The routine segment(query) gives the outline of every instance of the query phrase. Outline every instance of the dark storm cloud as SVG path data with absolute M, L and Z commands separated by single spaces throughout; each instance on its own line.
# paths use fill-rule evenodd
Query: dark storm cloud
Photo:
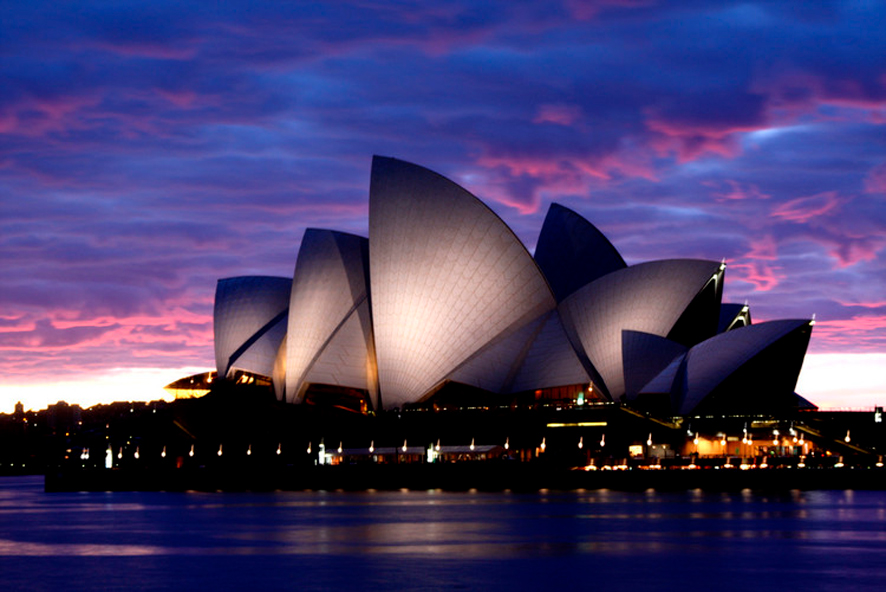
M 755 318 L 819 316 L 813 350 L 882 350 L 886 237 L 886 133 L 886 44 L 883 2 L 758 3 L 609 1 L 560 3 L 452 2 L 440 7 L 421 2 L 281 3 L 8 3 L 0 32 L 0 249 L 4 287 L 0 295 L 0 347 L 16 372 L 46 369 L 53 360 L 92 369 L 136 365 L 211 365 L 211 309 L 216 278 L 247 274 L 291 275 L 303 229 L 316 225 L 365 234 L 370 156 L 376 153 L 418 162 L 451 177 L 486 200 L 532 248 L 549 202 L 560 201 L 595 222 L 630 262 L 666 257 L 727 258 L 727 299 L 750 302 Z

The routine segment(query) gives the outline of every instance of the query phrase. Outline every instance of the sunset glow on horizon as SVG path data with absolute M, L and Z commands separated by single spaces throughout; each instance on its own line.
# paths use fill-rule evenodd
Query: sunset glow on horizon
M 17 401 L 35 410 L 60 400 L 87 406 L 103 401 L 163 399 L 166 384 L 214 364 L 212 314 L 217 279 L 249 274 L 291 278 L 305 228 L 328 228 L 367 236 L 370 161 L 374 153 L 420 163 L 464 186 L 492 208 L 532 251 L 550 202 L 562 203 L 597 226 L 630 264 L 667 257 L 727 261 L 724 302 L 748 303 L 753 321 L 816 318 L 797 392 L 824 408 L 865 408 L 886 404 L 886 75 L 883 3 L 714 3 L 599 2 L 398 4 L 332 3 L 190 5 L 172 2 L 75 4 L 39 1 L 4 5 L 0 154 L 0 412 L 10 412 Z
M 16 402 L 22 402 L 25 410 L 37 411 L 61 401 L 87 408 L 97 404 L 106 404 L 114 402 L 174 400 L 163 388 L 178 379 L 212 370 L 208 367 L 114 369 L 103 375 L 37 383 L 0 386 L 0 413 L 12 413 Z M 880 370 L 886 366 L 886 354 L 807 354 L 796 391 L 823 410 L 871 410 L 875 407 L 886 407 L 886 374 Z

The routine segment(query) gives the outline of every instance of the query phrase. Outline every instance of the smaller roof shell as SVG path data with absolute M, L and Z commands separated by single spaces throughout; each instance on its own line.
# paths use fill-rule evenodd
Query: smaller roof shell
M 289 278 L 262 276 L 242 276 L 217 280 L 213 319 L 214 324 L 216 365 L 219 376 L 227 376 L 234 367 L 267 376 L 271 375 L 275 357 L 284 334 L 291 282 Z
M 601 377 L 609 397 L 617 401 L 625 392 L 622 332 L 628 330 L 666 337 L 698 294 L 712 281 L 720 281 L 723 275 L 720 262 L 688 259 L 654 261 L 636 265 L 611 273 L 581 288 L 561 302 L 559 307 L 564 324 L 569 324 L 572 330 L 566 333 L 576 337 L 591 363 Z
M 625 268 L 626 264 L 617 250 L 605 236 L 587 220 L 575 212 L 557 203 L 551 203 L 540 233 L 535 252 L 535 259 L 550 284 L 558 302 L 562 300 L 583 286 L 611 272 Z
M 776 382 L 785 400 L 792 397 L 811 330 L 811 322 L 805 319 L 790 319 L 761 323 L 732 330 L 709 339 L 690 349 L 685 358 L 672 391 L 678 403 L 678 412 L 683 415 L 691 413 L 719 386 L 754 359 L 766 354 L 773 346 L 792 334 L 798 334 L 798 339 L 789 345 L 793 351 L 786 356 L 781 354 L 778 375 L 754 377 L 755 385 L 748 385 L 748 390 L 755 388 L 759 391 L 766 390 L 768 383 Z M 779 377 L 788 380 L 787 384 L 783 384 Z

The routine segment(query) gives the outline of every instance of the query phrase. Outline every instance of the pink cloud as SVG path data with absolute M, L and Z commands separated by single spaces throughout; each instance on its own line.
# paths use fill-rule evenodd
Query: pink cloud
M 32 97 L 27 97 L 8 106 L 4 113 L 0 114 L 0 133 L 15 134 L 31 137 L 39 137 L 51 132 L 66 131 L 74 129 L 85 129 L 89 126 L 79 117 L 84 110 L 98 105 L 103 98 L 96 93 L 89 96 L 85 95 L 77 96 L 63 96 L 37 99 Z
M 837 302 L 843 306 L 847 306 L 873 309 L 878 308 L 886 308 L 886 300 L 882 301 L 864 302 L 859 302 L 839 301 Z
M 181 108 L 188 108 L 192 107 L 199 96 L 192 90 L 175 91 L 158 88 L 154 90 L 163 98 L 174 105 Z
M 771 196 L 760 191 L 756 185 L 752 184 L 743 185 L 737 181 L 728 179 L 724 181 L 729 187 L 728 191 L 714 192 L 712 195 L 719 201 L 731 201 L 748 200 L 769 199 Z M 702 183 L 704 184 L 713 185 L 709 183 Z
M 767 236 L 751 246 L 751 250 L 729 266 L 730 273 L 734 274 L 737 280 L 753 284 L 755 291 L 769 291 L 776 287 L 784 277 L 780 267 L 773 264 L 777 259 L 777 244 L 773 236 Z
M 835 191 L 828 191 L 809 196 L 797 198 L 775 207 L 770 214 L 774 217 L 800 223 L 805 223 L 816 217 L 823 216 L 834 211 L 840 205 L 842 201 Z
M 820 320 L 816 322 L 814 332 L 816 340 L 820 341 L 832 346 L 848 346 L 854 348 L 860 347 L 865 348 L 880 348 L 886 340 L 886 315 L 872 316 L 864 316 L 856 315 L 849 319 L 829 320 Z
M 753 129 L 713 130 L 707 131 L 682 128 L 677 125 L 662 121 L 647 121 L 648 128 L 659 134 L 650 138 L 648 144 L 656 153 L 662 156 L 676 155 L 678 162 L 685 163 L 697 159 L 706 154 L 712 154 L 722 156 L 726 158 L 734 158 L 742 152 L 738 141 L 732 134 L 745 131 L 753 131 Z
M 860 262 L 876 260 L 879 253 L 886 245 L 886 237 L 879 237 L 867 236 L 869 237 L 849 238 L 835 243 L 829 252 L 829 254 L 836 258 L 840 267 L 845 268 Z
M 636 154 L 629 154 L 626 150 L 625 154 L 609 154 L 601 157 L 583 158 L 576 156 L 547 158 L 532 156 L 481 156 L 476 162 L 478 166 L 494 171 L 476 190 L 485 199 L 491 199 L 515 208 L 522 214 L 530 214 L 538 211 L 543 194 L 558 195 L 586 195 L 594 189 L 595 183 L 612 181 L 614 175 L 646 178 L 650 180 L 656 180 L 651 166 Z M 530 188 L 529 194 L 518 197 L 514 191 L 513 184 L 519 184 Z M 496 178 L 494 173 L 497 169 L 507 175 L 506 179 Z M 476 182 L 467 184 L 477 186 Z
M 570 126 L 581 119 L 583 115 L 580 107 L 575 105 L 555 104 L 546 104 L 540 106 L 537 114 L 533 120 L 533 123 L 551 123 L 566 126 Z
M 786 72 L 781 70 L 776 79 L 759 80 L 754 86 L 756 92 L 761 92 L 769 96 L 767 109 L 772 117 L 785 121 L 794 120 L 803 114 L 815 113 L 817 119 L 822 120 L 836 119 L 841 120 L 850 117 L 846 114 L 839 115 L 816 113 L 819 106 L 826 105 L 857 110 L 863 112 L 851 119 L 861 119 L 877 124 L 886 122 L 886 99 L 871 97 L 859 80 L 828 78 L 805 71 Z M 886 74 L 881 79 L 881 84 L 886 84 Z
M 193 59 L 197 54 L 197 40 L 191 40 L 186 47 L 175 47 L 168 43 L 134 42 L 113 42 L 107 41 L 93 42 L 86 45 L 89 47 L 125 57 L 150 58 L 158 59 L 177 60 L 183 61 Z
M 766 109 L 766 96 L 760 93 L 728 92 L 722 91 L 703 94 L 687 95 L 679 100 L 663 97 L 658 104 L 643 109 L 646 128 L 653 133 L 648 143 L 659 155 L 667 157 L 675 154 L 679 162 L 688 162 L 709 153 L 731 159 L 741 154 L 740 134 L 767 129 L 769 125 Z
M 609 8 L 638 8 L 655 5 L 656 0 L 596 0 L 592 1 L 584 0 L 566 0 L 565 5 L 567 9 L 573 17 L 579 20 L 589 20 L 595 17 L 601 12 Z
M 48 319 L 43 319 L 36 322 L 32 329 L 0 332 L 0 350 L 7 349 L 31 349 L 45 351 L 50 349 L 78 347 L 96 343 L 102 340 L 103 336 L 114 328 L 114 326 L 92 326 L 88 325 L 64 328 L 55 327 Z

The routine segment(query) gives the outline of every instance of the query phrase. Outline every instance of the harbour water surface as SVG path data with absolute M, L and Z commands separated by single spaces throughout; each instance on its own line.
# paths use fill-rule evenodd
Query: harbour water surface
M 781 494 L 745 492 L 630 493 L 610 491 L 511 493 L 450 493 L 438 491 L 366 492 L 194 493 L 43 493 L 41 477 L 0 478 L 0 588 L 7 590 L 157 590 L 166 589 L 297 590 L 683 590 L 707 592 L 777 590 L 886 590 L 886 491 L 794 491 Z

